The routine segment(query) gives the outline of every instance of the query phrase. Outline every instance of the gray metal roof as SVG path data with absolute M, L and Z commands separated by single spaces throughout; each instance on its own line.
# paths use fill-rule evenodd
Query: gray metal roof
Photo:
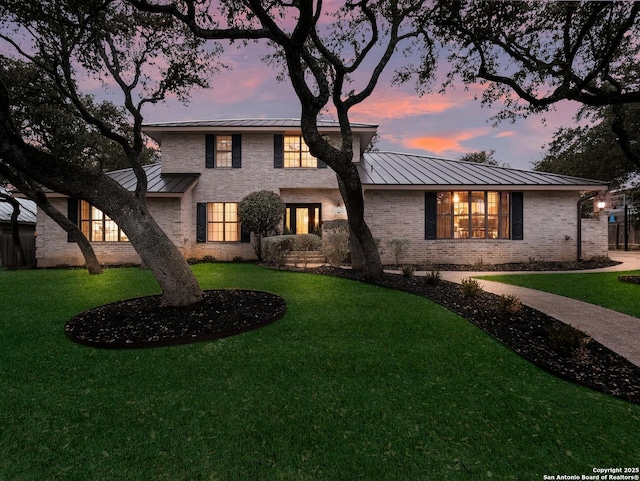
M 20 205 L 20 213 L 18 217 L 18 222 L 26 224 L 36 224 L 36 217 L 37 207 L 35 202 L 27 199 L 17 198 Z M 3 202 L 0 198 L 0 222 L 10 222 L 13 211 L 12 205 L 7 202 Z
M 281 129 L 292 128 L 300 129 L 300 119 L 288 118 L 246 118 L 244 119 L 227 119 L 205 120 L 182 121 L 151 123 L 145 123 L 142 129 L 146 130 L 164 128 L 168 129 L 173 128 L 224 128 L 263 129 L 274 128 Z M 339 121 L 324 119 L 320 119 L 317 121 L 319 128 L 340 128 Z M 373 124 L 355 123 L 351 123 L 352 128 L 377 128 L 377 125 Z
M 462 161 L 437 158 L 414 154 L 407 154 L 387 152 L 365 152 L 358 168 L 363 185 L 374 188 L 390 187 L 417 188 L 432 187 L 436 189 L 446 188 L 480 186 L 498 188 L 518 187 L 527 190 L 559 189 L 566 190 L 603 190 L 607 188 L 606 182 L 548 173 L 524 170 Z
M 161 174 L 161 163 L 154 164 L 142 166 L 147 175 L 148 185 L 148 194 L 178 194 L 186 192 L 198 178 L 199 174 L 195 173 L 185 174 Z M 137 185 L 137 179 L 132 169 L 124 169 L 106 173 L 129 191 L 134 191 Z

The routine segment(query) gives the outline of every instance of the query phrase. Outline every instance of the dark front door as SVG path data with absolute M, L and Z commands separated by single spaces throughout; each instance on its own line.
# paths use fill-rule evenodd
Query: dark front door
M 321 220 L 321 204 L 317 203 L 311 204 L 286 204 L 285 226 L 288 231 L 293 234 L 303 234 L 314 233 L 319 228 Z

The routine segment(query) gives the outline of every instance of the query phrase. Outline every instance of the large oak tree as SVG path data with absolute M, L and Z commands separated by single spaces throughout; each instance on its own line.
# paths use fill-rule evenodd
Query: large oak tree
M 16 115 L 21 107 L 14 91 L 3 82 L 0 86 L 0 158 L 2 162 L 36 182 L 55 191 L 90 202 L 111 217 L 123 230 L 160 285 L 165 305 L 187 305 L 202 299 L 202 290 L 180 251 L 161 229 L 150 214 L 146 201 L 147 183 L 141 160 L 145 142 L 141 131 L 144 106 L 162 101 L 170 92 L 184 99 L 193 85 L 204 86 L 207 70 L 201 62 L 212 67 L 216 64 L 204 53 L 198 40 L 185 34 L 183 26 L 169 17 L 159 18 L 142 13 L 119 1 L 111 0 L 21 2 L 7 0 L 0 7 L 2 49 L 36 67 L 56 98 L 51 104 L 81 120 L 92 130 L 119 146 L 138 180 L 135 192 L 128 192 L 108 176 L 94 163 L 80 165 L 43 144 L 33 142 Z M 95 101 L 80 88 L 89 81 L 119 93 L 119 100 L 129 116 L 131 129 L 124 132 L 118 122 L 113 122 L 113 103 Z

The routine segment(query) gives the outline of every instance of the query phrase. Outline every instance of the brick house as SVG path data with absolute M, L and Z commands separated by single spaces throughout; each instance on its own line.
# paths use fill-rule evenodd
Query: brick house
M 407 238 L 411 246 L 405 261 L 419 262 L 426 260 L 451 263 L 473 263 L 481 260 L 488 263 L 527 261 L 532 258 L 548 260 L 572 260 L 576 258 L 579 238 L 583 258 L 607 254 L 607 219 L 579 219 L 579 204 L 581 193 L 606 190 L 607 186 L 601 182 L 585 179 L 415 155 L 365 151 L 377 129 L 376 125 L 353 123 L 354 160 L 358 165 L 364 189 L 367 222 L 376 238 Z M 237 220 L 237 205 L 245 195 L 260 190 L 272 190 L 282 197 L 287 207 L 283 227 L 294 233 L 311 233 L 325 221 L 347 217 L 335 175 L 322 161 L 311 156 L 300 134 L 299 121 L 288 119 L 244 119 L 146 124 L 144 132 L 161 145 L 162 163 L 144 167 L 149 181 L 148 205 L 156 220 L 187 258 L 210 256 L 223 260 L 238 257 L 249 259 L 255 257 L 247 235 Z M 105 264 L 139 263 L 140 259 L 122 231 L 107 217 L 86 202 L 51 193 L 51 201 L 81 227 L 92 242 L 99 260 Z M 40 267 L 64 264 L 77 265 L 84 263 L 79 249 L 53 221 L 39 211 L 37 229 L 37 259 Z M 128 189 L 134 190 L 136 180 L 131 170 L 121 170 L 109 174 Z M 339 141 L 339 125 L 332 121 L 321 121 L 318 126 L 328 139 Z M 392 262 L 388 255 L 382 262 Z

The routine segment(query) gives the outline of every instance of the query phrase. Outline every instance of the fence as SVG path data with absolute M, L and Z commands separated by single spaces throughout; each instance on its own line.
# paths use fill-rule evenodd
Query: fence
M 17 256 L 13 244 L 11 235 L 4 235 L 0 234 L 0 267 L 9 267 L 17 265 Z M 28 235 L 20 235 L 21 243 L 25 254 L 27 265 L 35 265 L 36 261 L 35 254 L 36 246 L 35 237 L 32 233 Z
M 608 226 L 608 241 L 610 250 L 621 249 L 625 249 L 625 227 L 624 223 L 610 223 Z M 640 228 L 630 223 L 628 230 L 627 245 L 630 250 L 640 249 Z

